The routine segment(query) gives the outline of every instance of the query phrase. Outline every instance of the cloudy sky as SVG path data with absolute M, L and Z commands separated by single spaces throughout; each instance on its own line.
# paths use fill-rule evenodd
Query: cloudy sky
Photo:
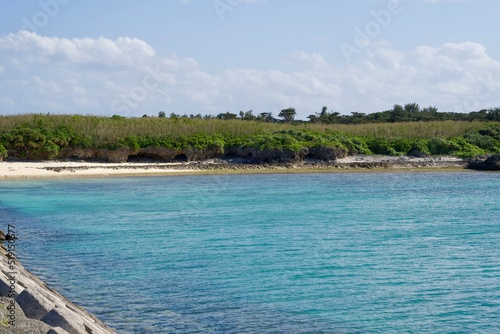
M 254 109 L 254 113 L 271 112 L 276 116 L 282 108 L 296 107 L 299 120 L 320 111 L 323 106 L 346 115 L 355 112 L 370 113 L 389 109 L 395 104 L 416 102 L 423 106 L 436 106 L 442 111 L 466 112 L 500 106 L 500 2 L 496 0 L 193 0 L 98 1 L 94 0 L 1 0 L 0 24 L 0 114 L 51 113 L 138 116 L 157 115 L 158 111 L 192 114 L 214 114 Z

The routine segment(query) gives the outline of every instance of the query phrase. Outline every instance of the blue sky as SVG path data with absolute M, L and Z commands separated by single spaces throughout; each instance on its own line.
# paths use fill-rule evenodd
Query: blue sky
M 68 113 L 134 116 L 155 115 L 161 110 L 167 113 L 214 114 L 253 109 L 255 113 L 272 112 L 276 116 L 282 108 L 295 107 L 301 119 L 320 111 L 322 106 L 346 114 L 356 111 L 367 113 L 390 109 L 396 103 L 416 102 L 423 106 L 436 106 L 442 111 L 464 112 L 500 106 L 500 46 L 497 33 L 500 29 L 500 3 L 495 0 L 332 0 L 158 0 L 140 1 L 27 0 L 23 1 L 2 1 L 0 16 L 0 114 L 37 113 Z

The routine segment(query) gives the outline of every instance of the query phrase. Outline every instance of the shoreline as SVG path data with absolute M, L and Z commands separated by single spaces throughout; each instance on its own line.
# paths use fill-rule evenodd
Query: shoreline
M 250 164 L 239 161 L 213 159 L 204 161 L 182 162 L 169 163 L 165 162 L 135 162 L 119 163 L 60 161 L 26 162 L 0 162 L 0 180 L 36 179 L 42 178 L 104 177 L 149 176 L 182 175 L 227 174 L 310 173 L 349 172 L 387 172 L 404 171 L 408 172 L 419 171 L 452 171 L 466 170 L 467 161 L 456 157 L 445 156 L 418 158 L 408 157 L 370 156 L 356 155 L 332 161 L 303 161 L 291 163 Z

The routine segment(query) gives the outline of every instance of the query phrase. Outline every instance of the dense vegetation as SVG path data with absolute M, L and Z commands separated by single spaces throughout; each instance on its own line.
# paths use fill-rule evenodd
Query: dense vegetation
M 403 122 L 364 124 L 324 124 L 327 122 L 286 122 L 278 123 L 253 120 L 245 121 L 238 119 L 201 119 L 197 117 L 158 117 L 126 118 L 118 116 L 109 117 L 70 115 L 51 115 L 29 114 L 30 115 L 0 116 L 0 157 L 6 157 L 26 159 L 54 159 L 62 157 L 61 152 L 66 149 L 71 148 L 116 150 L 125 148 L 133 151 L 152 147 L 173 149 L 180 152 L 187 149 L 198 150 L 208 150 L 212 152 L 208 157 L 225 156 L 235 153 L 239 149 L 251 148 L 257 151 L 272 150 L 286 150 L 292 152 L 298 152 L 317 149 L 341 149 L 347 154 L 426 155 L 445 155 L 449 154 L 464 157 L 476 156 L 488 153 L 500 153 L 500 123 L 493 120 L 488 122 L 441 121 L 419 122 Z
M 385 111 L 372 113 L 368 114 L 356 112 L 351 113 L 351 115 L 342 115 L 337 112 L 328 112 L 326 106 L 322 108 L 322 112 L 317 114 L 308 116 L 311 122 L 317 123 L 336 124 L 334 123 L 347 124 L 382 123 L 411 122 L 447 121 L 500 121 L 500 108 L 484 109 L 480 111 L 468 113 L 444 112 L 439 112 L 436 107 L 421 108 L 417 103 L 410 103 L 403 106 L 396 104 L 392 109 Z
M 384 111 L 367 114 L 358 112 L 352 112 L 351 115 L 344 115 L 338 112 L 328 111 L 328 107 L 324 106 L 321 111 L 307 117 L 311 123 L 332 124 L 357 124 L 380 123 L 420 122 L 443 121 L 500 121 L 500 107 L 480 110 L 481 111 L 467 113 L 447 112 L 441 112 L 435 107 L 431 107 L 422 108 L 416 103 L 408 103 L 403 106 L 398 104 L 394 105 L 392 109 Z M 233 120 L 237 119 L 267 122 L 279 122 L 288 123 L 290 122 L 301 123 L 305 121 L 295 121 L 296 112 L 295 108 L 282 109 L 278 115 L 279 119 L 274 118 L 272 113 L 264 112 L 256 115 L 253 110 L 241 111 L 237 114 L 228 112 L 219 114 L 215 116 L 209 115 L 202 116 L 201 114 L 181 115 L 171 113 L 169 118 L 214 119 Z M 163 118 L 167 117 L 165 112 L 161 111 L 158 116 Z M 149 117 L 145 115 L 142 117 Z

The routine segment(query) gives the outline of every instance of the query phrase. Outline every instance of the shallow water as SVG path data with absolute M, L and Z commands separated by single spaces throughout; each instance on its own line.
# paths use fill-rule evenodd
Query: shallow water
M 0 213 L 2 230 L 9 224 L 16 225 L 18 256 L 25 266 L 67 296 L 122 333 L 390 333 L 413 332 L 500 333 L 500 173 L 455 173 L 368 173 L 265 175 L 230 175 L 13 181 L 0 182 Z

